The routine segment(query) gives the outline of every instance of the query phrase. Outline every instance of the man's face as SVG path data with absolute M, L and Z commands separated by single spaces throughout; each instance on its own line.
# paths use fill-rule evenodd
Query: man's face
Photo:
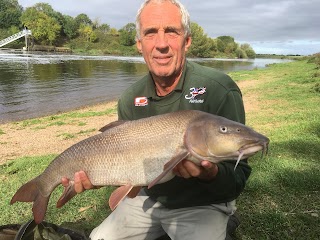
M 142 54 L 148 66 L 150 72 L 157 77 L 176 77 L 180 76 L 185 59 L 185 55 L 191 43 L 191 38 L 189 37 L 185 38 L 184 31 L 181 21 L 181 15 L 178 7 L 167 1 L 159 4 L 151 3 L 144 8 L 141 14 L 140 23 L 140 40 L 137 41 L 137 48 Z

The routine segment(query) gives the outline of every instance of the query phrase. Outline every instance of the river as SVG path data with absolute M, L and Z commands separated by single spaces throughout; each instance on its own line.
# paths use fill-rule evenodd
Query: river
M 143 58 L 139 57 L 95 56 L 66 55 L 43 53 L 26 53 L 14 51 L 0 51 L 0 123 L 8 122 L 32 118 L 65 111 L 82 107 L 118 99 L 122 92 L 130 85 L 146 74 L 147 70 Z M 256 68 L 264 68 L 267 64 L 287 61 L 289 60 L 269 59 L 235 60 L 222 59 L 191 59 L 201 64 L 212 67 L 227 73 L 228 72 L 242 70 L 250 70 Z

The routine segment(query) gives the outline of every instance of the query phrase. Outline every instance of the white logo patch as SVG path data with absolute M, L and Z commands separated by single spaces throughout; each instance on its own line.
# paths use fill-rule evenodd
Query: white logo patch
M 206 87 L 202 87 L 198 88 L 193 87 L 191 88 L 190 89 L 190 95 L 185 95 L 185 99 L 189 100 L 189 103 L 203 103 L 204 101 L 204 99 L 196 99 L 197 96 L 202 95 L 206 93 Z

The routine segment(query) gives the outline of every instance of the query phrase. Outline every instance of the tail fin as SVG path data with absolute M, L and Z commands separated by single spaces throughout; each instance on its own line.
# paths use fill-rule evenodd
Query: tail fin
M 50 196 L 42 196 L 38 188 L 37 183 L 38 179 L 36 178 L 32 180 L 21 186 L 12 198 L 9 204 L 13 204 L 18 201 L 21 202 L 34 202 L 33 205 L 32 212 L 33 210 L 34 219 L 37 224 L 41 223 L 43 221 L 47 208 L 48 203 Z

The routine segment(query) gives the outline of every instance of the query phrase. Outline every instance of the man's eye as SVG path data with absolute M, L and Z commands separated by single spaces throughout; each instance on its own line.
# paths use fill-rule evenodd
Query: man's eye
M 151 37 L 155 35 L 156 33 L 156 31 L 154 30 L 150 30 L 145 32 L 144 36 L 149 37 Z
M 167 36 L 174 37 L 176 37 L 180 35 L 178 31 L 175 29 L 167 29 L 165 32 Z
M 176 30 L 172 28 L 169 28 L 165 30 L 167 33 L 172 33 L 176 32 Z

